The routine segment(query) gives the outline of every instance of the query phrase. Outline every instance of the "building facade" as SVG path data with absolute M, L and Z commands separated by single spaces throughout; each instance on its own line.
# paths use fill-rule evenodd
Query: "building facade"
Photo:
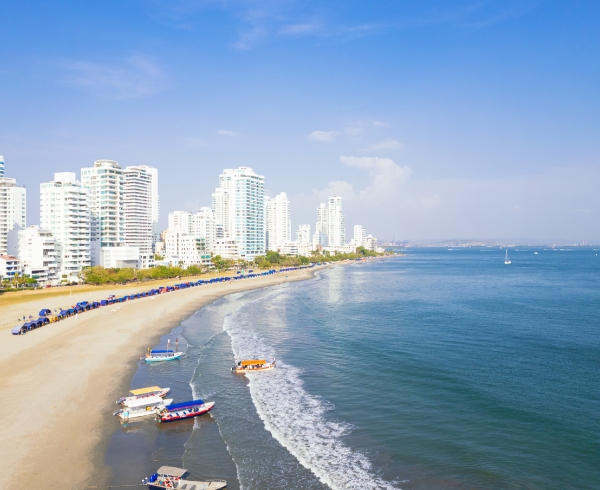
M 51 232 L 55 240 L 56 258 L 59 282 L 63 283 L 78 282 L 81 269 L 91 266 L 89 190 L 76 180 L 76 174 L 71 172 L 54 173 L 54 181 L 40 184 L 40 228 Z
M 9 233 L 8 246 L 10 255 L 17 256 L 21 262 L 22 270 L 23 274 L 32 278 L 36 279 L 39 284 L 43 286 L 50 285 L 57 285 L 60 283 L 55 239 L 51 231 L 43 229 L 36 225 L 32 225 L 24 229 L 15 229 Z
M 213 251 L 214 245 L 216 237 L 214 211 L 209 207 L 201 207 L 199 212 L 196 213 L 193 217 L 192 231 L 194 236 L 204 238 L 206 242 L 206 248 L 209 253 Z
M 225 169 L 219 177 L 219 187 L 213 194 L 213 209 L 215 213 L 215 224 L 222 224 L 218 221 L 223 220 L 224 239 L 235 240 L 237 245 L 238 257 L 244 260 L 251 261 L 257 256 L 265 254 L 265 215 L 264 192 L 264 177 L 255 173 L 250 167 L 240 167 L 236 169 Z
M 267 251 L 282 251 L 284 246 L 292 241 L 290 210 L 290 201 L 284 191 L 272 198 L 265 197 L 266 244 Z
M 184 234 L 188 235 L 192 234 L 193 220 L 193 216 L 191 212 L 183 211 L 174 211 L 169 213 L 168 218 L 168 232 L 175 233 Z
M 333 196 L 328 198 L 327 208 L 328 218 L 328 247 L 335 249 L 344 247 L 345 243 L 345 218 L 342 212 L 342 198 L 338 196 Z
M 299 225 L 299 228 L 296 233 L 296 241 L 299 255 L 308 256 L 312 250 L 311 233 L 311 228 L 309 224 Z
M 321 203 L 317 209 L 317 220 L 315 229 L 315 233 L 313 237 L 313 244 L 312 249 L 316 250 L 320 247 L 324 247 L 328 246 L 328 234 L 329 230 L 328 221 L 328 212 L 327 207 L 325 203 Z
M 361 246 L 365 247 L 366 245 L 366 230 L 363 226 L 359 225 L 355 225 L 354 228 L 354 233 L 353 238 L 354 246 L 358 247 Z
M 17 186 L 16 179 L 8 178 L 4 176 L 4 157 L 0 157 L 0 255 L 7 254 L 7 249 L 8 233 L 15 228 L 26 228 L 26 188 Z
M 139 264 L 139 247 L 127 245 L 125 237 L 125 184 L 124 169 L 114 160 L 96 160 L 93 167 L 83 168 L 81 172 L 81 181 L 84 186 L 89 188 L 91 225 L 90 239 L 91 245 L 91 261 L 93 266 L 98 265 L 108 268 L 119 267 L 119 263 L 128 263 L 127 267 L 133 267 L 133 263 Z M 114 251 L 115 248 L 121 248 L 129 250 Z M 136 254 L 138 258 L 134 261 Z
M 153 215 L 154 211 L 153 194 L 153 175 L 147 170 L 151 167 L 143 166 L 133 166 L 125 168 L 123 174 L 124 180 L 123 193 L 124 207 L 125 243 L 130 246 L 138 247 L 140 254 L 151 254 L 153 251 Z

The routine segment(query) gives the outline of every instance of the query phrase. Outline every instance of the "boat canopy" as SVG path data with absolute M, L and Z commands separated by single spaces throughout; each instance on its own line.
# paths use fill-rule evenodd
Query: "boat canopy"
M 152 355 L 153 354 L 166 353 L 171 353 L 175 352 L 173 350 L 155 349 L 156 350 L 151 350 Z
M 246 361 L 241 361 L 241 365 L 243 366 L 256 365 L 261 364 L 259 365 L 266 364 L 266 360 L 244 360 Z
M 163 403 L 163 399 L 158 396 L 150 396 L 145 398 L 135 399 L 127 402 L 127 407 L 132 408 L 147 406 L 154 406 Z
M 181 410 L 183 409 L 192 407 L 202 405 L 204 404 L 203 400 L 197 399 L 199 400 L 193 400 L 185 402 L 175 404 L 171 404 L 165 407 L 169 412 L 173 411 Z
M 130 393 L 134 396 L 142 395 L 144 394 L 161 391 L 161 388 L 157 386 L 152 386 L 150 387 L 143 388 L 132 390 L 130 390 Z
M 163 466 L 158 469 L 156 473 L 161 476 L 170 476 L 177 477 L 181 478 L 184 474 L 186 474 L 188 470 L 174 467 L 167 466 Z

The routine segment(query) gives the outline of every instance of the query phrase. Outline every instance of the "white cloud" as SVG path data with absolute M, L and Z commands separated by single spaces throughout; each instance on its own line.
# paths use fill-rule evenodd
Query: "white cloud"
M 350 135 L 355 136 L 363 132 L 362 128 L 353 127 L 349 127 L 347 128 L 346 129 L 346 133 Z
M 362 190 L 360 194 L 361 197 L 371 199 L 381 199 L 394 193 L 400 185 L 404 184 L 409 178 L 412 173 L 412 169 L 408 166 L 404 167 L 400 167 L 391 158 L 365 157 L 340 156 L 340 161 L 348 166 L 368 171 L 371 179 L 369 186 Z
M 232 131 L 221 129 L 217 131 L 217 134 L 222 136 L 235 137 L 240 136 L 240 133 L 239 133 Z
M 304 23 L 302 24 L 296 24 L 288 25 L 281 27 L 278 33 L 281 35 L 288 35 L 295 36 L 302 35 L 311 34 L 319 30 L 321 26 L 317 23 Z
M 389 126 L 389 123 L 383 122 L 384 121 L 373 120 L 372 122 L 374 126 L 381 127 L 385 127 Z
M 341 196 L 345 200 L 350 200 L 355 198 L 354 189 L 354 185 L 346 181 L 331 181 L 325 189 L 315 192 L 318 196 L 320 201 L 325 201 L 328 197 L 333 196 Z
M 311 139 L 315 141 L 328 142 L 333 142 L 336 136 L 340 133 L 336 131 L 313 131 L 307 136 Z
M 402 143 L 392 139 L 387 139 L 378 143 L 368 146 L 364 151 L 369 151 L 390 150 L 399 149 L 403 147 Z
M 67 78 L 67 83 L 80 88 L 85 89 L 100 95 L 116 99 L 124 99 L 151 96 L 165 89 L 167 85 L 166 77 L 158 66 L 145 57 L 137 55 L 130 58 L 119 64 L 109 65 L 80 61 L 64 63 L 66 67 L 71 73 Z

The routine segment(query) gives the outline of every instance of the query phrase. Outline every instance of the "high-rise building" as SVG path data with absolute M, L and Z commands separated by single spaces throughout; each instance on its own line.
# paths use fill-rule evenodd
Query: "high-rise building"
M 324 247 L 328 246 L 328 235 L 329 231 L 328 222 L 328 212 L 327 207 L 325 203 L 321 203 L 317 209 L 317 220 L 315 229 L 315 233 L 313 237 L 313 250 L 315 250 L 320 246 Z
M 125 186 L 124 172 L 122 168 L 116 161 L 108 160 L 96 160 L 93 167 L 83 168 L 81 172 L 81 183 L 90 189 L 91 239 L 91 255 L 92 265 L 99 265 L 105 267 L 128 267 L 135 268 L 139 267 L 140 252 L 138 246 L 128 246 L 125 239 Z
M 15 228 L 25 228 L 26 224 L 26 188 L 17 186 L 16 179 L 4 177 L 4 158 L 0 156 L 0 255 L 7 254 L 7 247 L 8 233 Z
M 344 247 L 345 243 L 345 218 L 342 212 L 342 198 L 338 196 L 333 196 L 328 198 L 328 247 L 338 249 Z
M 292 241 L 291 231 L 290 208 L 289 199 L 284 191 L 272 198 L 265 197 L 266 223 L 266 249 L 270 251 L 283 251 L 284 246 Z
M 250 261 L 259 255 L 265 255 L 265 220 L 264 197 L 264 177 L 255 173 L 250 167 L 240 167 L 236 169 L 225 169 L 219 177 L 219 187 L 213 194 L 213 209 L 215 213 L 215 223 L 223 225 L 225 238 L 236 241 L 239 258 Z
M 151 167 L 141 166 L 131 166 L 125 168 L 123 174 L 124 178 L 123 197 L 124 195 L 125 237 L 125 241 L 127 245 L 138 247 L 141 254 L 151 254 L 153 251 L 153 205 L 152 201 L 153 195 L 153 177 L 151 173 L 146 170 Z
M 178 233 L 188 235 L 192 235 L 193 219 L 193 215 L 191 212 L 183 211 L 174 211 L 169 213 L 168 218 L 168 232 L 174 233 Z
M 147 165 L 141 165 L 136 168 L 144 169 L 151 177 L 150 201 L 151 205 L 152 238 L 152 248 L 159 239 L 160 232 L 158 222 L 160 215 L 160 200 L 158 186 L 158 169 Z
M 196 213 L 193 217 L 193 221 L 192 232 L 194 236 L 204 238 L 206 242 L 206 247 L 209 252 L 212 252 L 216 238 L 215 227 L 215 221 L 213 209 L 209 207 L 201 207 L 199 212 Z
M 354 228 L 354 237 L 353 235 L 354 246 L 358 247 L 361 246 L 365 247 L 366 245 L 366 230 L 363 226 L 359 225 L 355 225 Z
M 9 253 L 19 258 L 24 274 L 36 280 L 42 286 L 59 284 L 59 275 L 55 239 L 50 230 L 43 229 L 36 225 L 32 225 L 24 229 L 16 229 L 9 232 L 8 245 Z
M 298 230 L 296 233 L 296 239 L 298 250 L 299 255 L 309 256 L 312 249 L 311 244 L 311 228 L 309 224 L 303 224 L 305 225 L 300 225 Z
M 59 281 L 63 283 L 79 282 L 79 273 L 82 269 L 91 265 L 90 240 L 90 226 L 89 189 L 76 180 L 76 174 L 71 172 L 54 173 L 54 181 L 40 184 L 40 227 L 51 232 L 55 240 L 56 259 Z

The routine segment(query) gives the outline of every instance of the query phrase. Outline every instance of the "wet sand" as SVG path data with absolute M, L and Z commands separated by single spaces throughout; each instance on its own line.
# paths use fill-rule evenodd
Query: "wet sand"
M 0 473 L 7 488 L 63 488 L 67 489 L 106 488 L 111 477 L 110 469 L 106 466 L 104 456 L 109 436 L 119 424 L 112 414 L 115 409 L 114 401 L 127 392 L 138 361 L 148 347 L 156 344 L 159 338 L 199 309 L 228 294 L 313 277 L 313 271 L 303 270 L 227 283 L 217 283 L 101 308 L 42 328 L 23 336 L 12 336 L 8 329 L 0 330 L 0 412 L 4 419 L 0 425 Z

